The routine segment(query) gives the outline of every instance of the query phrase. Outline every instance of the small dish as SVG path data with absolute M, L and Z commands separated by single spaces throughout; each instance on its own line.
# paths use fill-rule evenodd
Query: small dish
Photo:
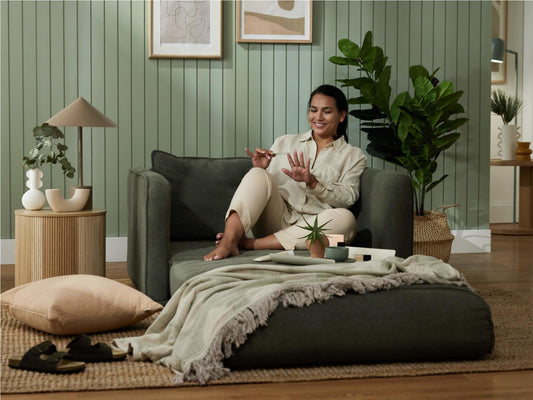
M 349 249 L 345 247 L 326 247 L 325 250 L 325 258 L 334 260 L 337 262 L 341 262 L 345 261 L 348 257 L 349 253 Z

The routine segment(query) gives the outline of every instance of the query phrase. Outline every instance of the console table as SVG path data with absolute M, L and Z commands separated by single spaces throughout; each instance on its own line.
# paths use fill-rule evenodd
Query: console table
M 490 224 L 491 232 L 495 234 L 514 235 L 533 235 L 533 161 L 501 160 L 497 159 L 493 159 L 489 162 L 491 166 L 506 166 L 519 167 L 519 213 L 518 224 L 514 223 L 504 223 Z
M 105 217 L 106 211 L 101 209 L 85 210 L 74 212 L 56 212 L 46 208 L 38 211 L 20 210 L 15 210 L 15 286 L 37 280 L 61 275 L 80 274 L 90 274 L 105 276 Z

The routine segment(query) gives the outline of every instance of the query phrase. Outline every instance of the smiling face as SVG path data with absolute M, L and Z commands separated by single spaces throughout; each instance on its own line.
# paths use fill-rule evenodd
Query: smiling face
M 309 121 L 313 134 L 323 139 L 330 139 L 335 140 L 337 137 L 337 128 L 339 123 L 343 122 L 346 117 L 346 111 L 339 111 L 336 105 L 335 98 L 317 93 L 311 99 L 309 107 L 308 116 Z

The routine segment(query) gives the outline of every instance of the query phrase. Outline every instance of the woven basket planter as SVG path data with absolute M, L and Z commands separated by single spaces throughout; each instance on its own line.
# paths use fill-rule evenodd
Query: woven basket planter
M 418 254 L 429 255 L 447 262 L 450 257 L 452 244 L 454 237 L 451 233 L 445 212 L 447 208 L 458 206 L 458 204 L 448 206 L 438 207 L 430 211 L 425 211 L 423 216 L 414 215 L 414 234 L 413 253 Z M 442 207 L 443 212 L 435 211 Z

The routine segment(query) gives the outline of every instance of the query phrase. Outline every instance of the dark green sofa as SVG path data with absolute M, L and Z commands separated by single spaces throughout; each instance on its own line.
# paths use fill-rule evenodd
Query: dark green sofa
M 416 285 L 362 295 L 351 293 L 324 303 L 302 308 L 278 308 L 269 320 L 268 326 L 257 330 L 225 363 L 232 368 L 266 367 L 292 365 L 400 360 L 474 358 L 489 353 L 494 345 L 494 336 L 490 310 L 484 301 L 468 289 L 441 285 Z M 194 275 L 230 263 L 250 262 L 254 257 L 268 252 L 248 251 L 227 260 L 205 262 L 201 257 L 213 248 L 216 233 L 223 231 L 225 212 L 236 187 L 251 165 L 249 158 L 182 158 L 157 150 L 152 153 L 152 169 L 131 169 L 128 179 L 128 272 L 136 287 L 163 305 L 180 285 Z M 357 219 L 357 234 L 352 246 L 396 249 L 398 257 L 405 258 L 412 254 L 413 222 L 412 186 L 406 174 L 367 168 L 361 178 L 360 199 L 351 209 Z

